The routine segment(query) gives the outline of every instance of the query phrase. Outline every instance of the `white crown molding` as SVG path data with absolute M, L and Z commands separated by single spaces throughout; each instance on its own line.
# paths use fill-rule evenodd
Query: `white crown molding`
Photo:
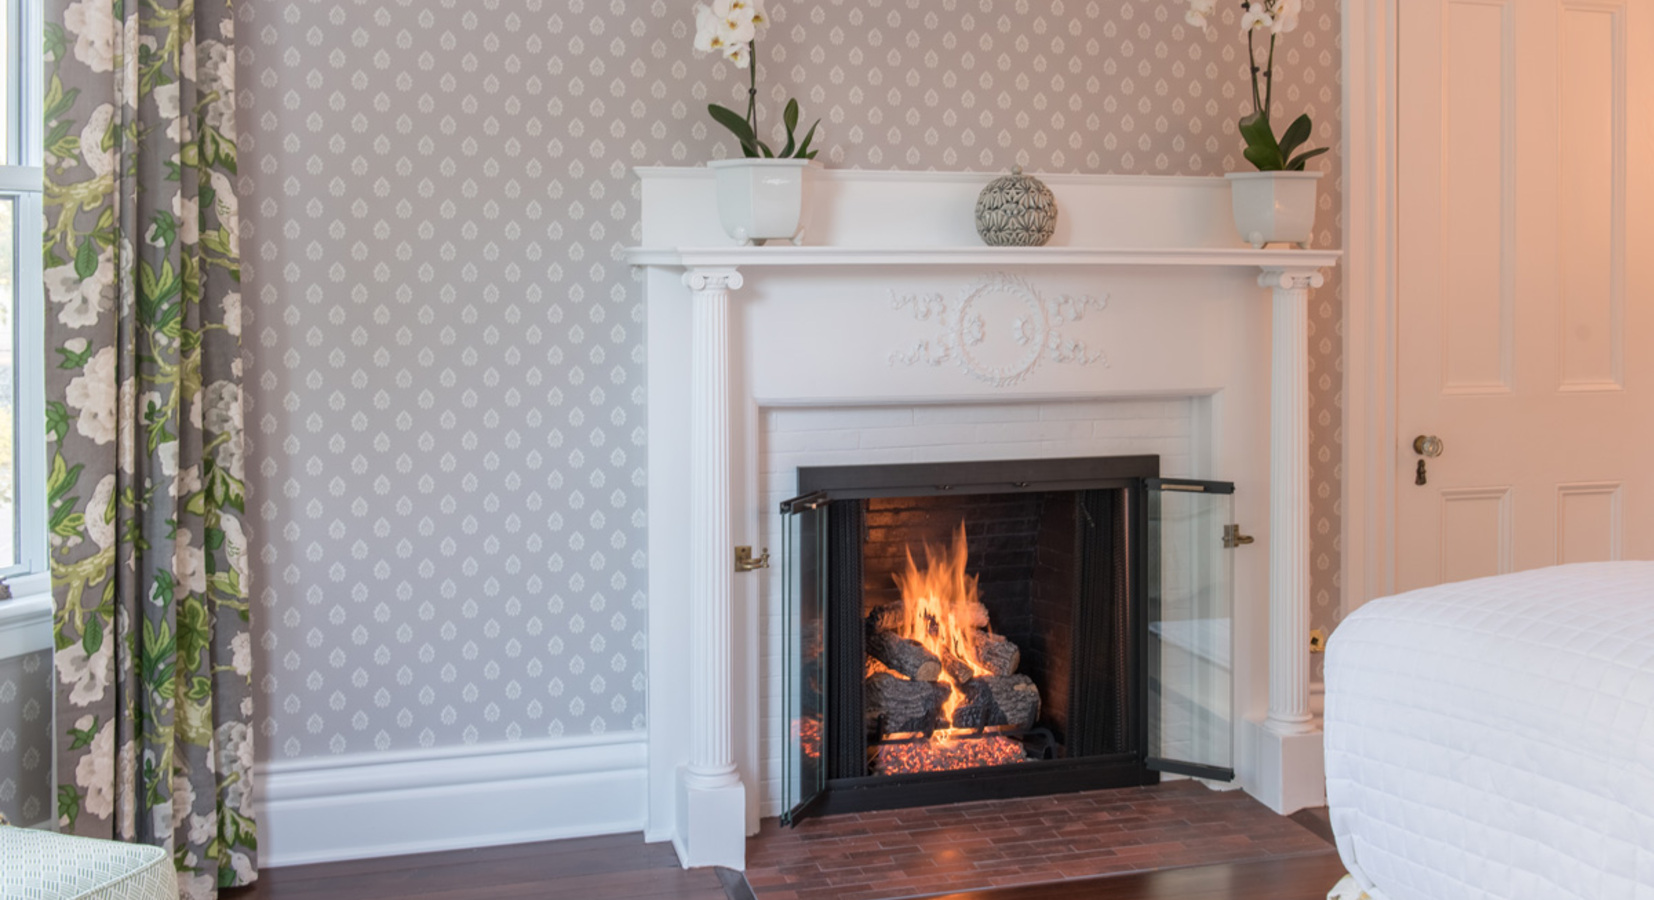
M 638 731 L 620 734 L 264 763 L 255 768 L 260 829 L 260 865 L 277 867 L 644 830 L 647 774 L 646 735 Z

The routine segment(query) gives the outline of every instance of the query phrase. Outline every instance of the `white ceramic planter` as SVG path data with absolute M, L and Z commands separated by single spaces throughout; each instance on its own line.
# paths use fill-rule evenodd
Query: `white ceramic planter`
M 707 162 L 715 174 L 718 208 L 722 227 L 731 237 L 745 245 L 757 244 L 769 239 L 784 239 L 800 245 L 809 219 L 812 182 L 820 166 L 812 160 L 788 159 L 739 158 Z
M 1259 172 L 1227 173 L 1231 188 L 1234 221 L 1242 239 L 1260 249 L 1270 242 L 1285 242 L 1307 249 L 1312 238 L 1317 204 L 1317 182 L 1324 173 L 1319 171 L 1291 172 Z

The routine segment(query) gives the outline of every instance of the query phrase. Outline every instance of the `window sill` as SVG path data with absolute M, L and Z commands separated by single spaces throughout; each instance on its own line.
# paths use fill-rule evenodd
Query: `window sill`
M 14 591 L 29 590 L 27 594 L 19 592 L 11 600 L 0 600 L 0 660 L 50 649 L 53 644 L 52 625 L 53 603 L 48 576 L 11 579 Z

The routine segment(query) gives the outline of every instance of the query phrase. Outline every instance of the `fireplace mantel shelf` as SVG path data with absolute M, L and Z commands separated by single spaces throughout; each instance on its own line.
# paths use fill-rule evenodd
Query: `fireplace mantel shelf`
M 1287 269 L 1322 269 L 1336 264 L 1342 254 L 1339 250 L 1216 248 L 1015 247 L 961 247 L 865 248 L 834 246 L 767 246 L 759 247 L 711 247 L 629 248 L 624 256 L 631 265 L 693 268 L 906 266 L 1028 266 L 1051 267 L 1132 266 L 1185 266 Z

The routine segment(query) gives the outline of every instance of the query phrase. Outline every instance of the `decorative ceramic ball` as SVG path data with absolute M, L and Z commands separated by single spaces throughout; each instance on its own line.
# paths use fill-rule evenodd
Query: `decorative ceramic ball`
M 975 209 L 976 228 L 983 241 L 990 246 L 1041 246 L 1048 242 L 1054 232 L 1058 213 L 1054 195 L 1047 186 L 1036 178 L 1023 174 L 1020 165 L 1010 175 L 1001 177 L 989 183 L 979 195 Z

